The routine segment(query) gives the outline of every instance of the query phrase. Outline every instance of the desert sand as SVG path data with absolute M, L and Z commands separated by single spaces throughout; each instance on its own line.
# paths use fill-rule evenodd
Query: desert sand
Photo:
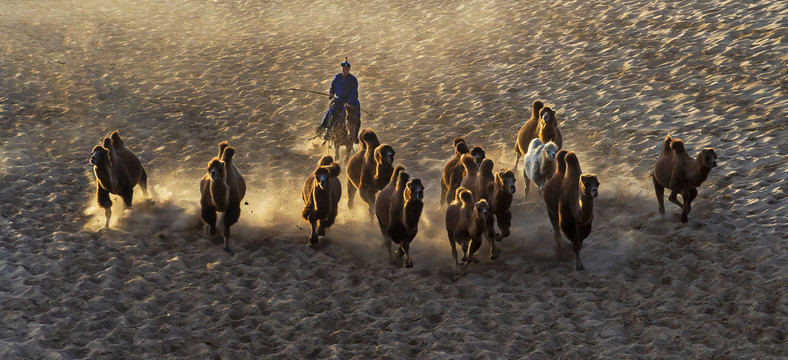
M 465 2 L 205 1 L 9 1 L 0 2 L 0 275 L 0 358 L 338 358 L 763 358 L 788 356 L 788 129 L 788 4 L 784 1 L 469 1 Z M 552 230 L 543 205 L 533 196 L 522 202 L 522 173 L 517 174 L 512 235 L 501 242 L 502 257 L 491 262 L 486 243 L 466 275 L 457 280 L 439 202 L 441 168 L 452 157 L 452 138 L 463 135 L 471 146 L 483 145 L 496 170 L 514 166 L 514 138 L 537 98 L 557 110 L 566 149 L 577 152 L 584 172 L 596 172 L 601 182 L 592 231 L 581 254 L 586 270 L 579 272 L 553 252 Z M 411 250 L 413 269 L 389 263 L 377 224 L 368 224 L 363 205 L 350 210 L 342 199 L 337 222 L 314 250 L 306 245 L 310 227 L 301 217 L 300 187 L 327 147 L 306 139 L 318 123 L 329 100 L 318 95 L 288 91 L 291 87 L 325 92 L 346 55 L 360 84 L 363 123 L 396 149 L 396 161 L 425 182 L 425 210 Z M 707 145 L 716 149 L 719 164 L 699 190 L 687 225 L 679 222 L 680 209 L 668 202 L 666 217 L 659 216 L 649 173 L 667 133 L 685 140 L 692 156 Z M 235 162 L 249 186 L 239 223 L 232 227 L 233 257 L 222 252 L 221 238 L 205 237 L 198 214 L 199 181 L 222 139 L 237 148 Z M 132 211 L 116 196 L 111 228 L 103 229 L 104 213 L 97 205 L 89 151 L 116 128 L 147 169 L 152 196 L 144 198 L 137 187 Z

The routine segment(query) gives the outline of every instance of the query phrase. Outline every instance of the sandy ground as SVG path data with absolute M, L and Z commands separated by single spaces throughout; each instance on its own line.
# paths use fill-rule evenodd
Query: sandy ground
M 370 2 L 353 6 L 330 1 L 10 1 L 0 3 L 0 254 L 0 356 L 4 358 L 423 358 L 762 358 L 787 356 L 788 197 L 788 3 L 781 1 L 564 1 Z M 537 98 L 557 109 L 566 149 L 577 151 L 584 171 L 597 173 L 601 183 L 594 226 L 582 253 L 586 271 L 577 272 L 553 253 L 552 228 L 540 202 L 522 202 L 522 181 L 519 173 L 512 236 L 502 241 L 503 257 L 491 262 L 484 245 L 480 262 L 458 281 L 452 281 L 453 263 L 438 203 L 440 170 L 452 154 L 451 141 L 457 135 L 485 148 L 498 169 L 514 165 L 514 138 Z M 300 187 L 326 148 L 304 140 L 318 122 L 327 100 L 319 96 L 287 91 L 290 87 L 324 91 L 347 55 L 359 80 L 362 106 L 376 116 L 361 119 L 397 150 L 396 159 L 426 183 L 426 207 L 412 251 L 415 266 L 408 270 L 389 264 L 377 225 L 366 224 L 363 209 L 348 210 L 343 198 L 338 220 L 317 249 L 307 248 L 308 224 L 301 219 Z M 239 223 L 232 228 L 233 258 L 221 252 L 221 239 L 204 238 L 198 216 L 199 180 L 221 139 L 238 148 L 236 163 L 249 185 Z M 648 174 L 667 132 L 684 139 L 692 155 L 708 145 L 716 148 L 720 164 L 701 188 L 687 225 L 679 223 L 679 209 L 670 203 L 661 219 Z M 149 171 L 152 196 L 145 200 L 137 190 L 133 210 L 124 211 L 117 196 L 111 229 L 103 229 L 104 214 L 96 204 L 93 174 L 88 162 L 91 148 L 116 128 Z

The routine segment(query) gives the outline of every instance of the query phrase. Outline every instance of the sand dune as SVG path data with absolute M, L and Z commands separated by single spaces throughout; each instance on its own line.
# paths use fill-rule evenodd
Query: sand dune
M 785 2 L 522 1 L 476 1 L 453 3 L 375 1 L 354 5 L 325 1 L 35 1 L 0 3 L 0 209 L 0 358 L 192 357 L 197 358 L 625 358 L 762 358 L 787 356 L 788 197 L 788 6 Z M 574 273 L 572 263 L 555 259 L 550 221 L 536 199 L 522 203 L 522 179 L 515 197 L 512 235 L 501 243 L 501 259 L 487 260 L 488 244 L 480 250 L 481 261 L 457 282 L 439 203 L 441 168 L 452 155 L 451 139 L 463 135 L 471 145 L 483 145 L 498 169 L 514 166 L 514 139 L 537 98 L 557 110 L 566 149 L 576 151 L 585 171 L 598 173 L 601 184 L 593 229 L 581 254 L 587 271 Z M 389 263 L 377 225 L 368 224 L 363 207 L 348 210 L 343 198 L 337 222 L 317 249 L 306 247 L 309 225 L 301 219 L 300 186 L 326 148 L 305 139 L 318 123 L 328 99 L 287 89 L 325 91 L 346 55 L 360 84 L 363 122 L 397 150 L 396 159 L 426 183 L 425 212 L 411 250 L 415 267 L 405 270 Z M 199 217 L 199 181 L 220 140 L 228 140 L 238 151 L 235 162 L 249 185 L 240 220 L 232 229 L 233 258 L 221 252 L 221 240 L 203 237 Z M 716 148 L 720 163 L 700 189 L 686 225 L 679 222 L 680 209 L 668 203 L 665 219 L 659 216 L 649 174 L 667 132 L 685 140 L 691 155 L 708 145 Z M 104 230 L 104 214 L 96 204 L 89 149 L 116 128 L 150 173 L 151 199 L 135 194 L 134 210 L 124 210 L 116 197 L 112 227 Z

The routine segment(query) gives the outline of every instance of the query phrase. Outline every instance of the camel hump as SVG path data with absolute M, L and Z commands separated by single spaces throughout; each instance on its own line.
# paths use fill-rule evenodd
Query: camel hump
M 216 158 L 213 158 L 209 163 L 209 164 L 208 168 L 210 169 L 211 168 L 218 167 L 223 165 L 223 163 L 220 159 Z
M 565 165 L 566 163 L 567 170 L 572 169 L 578 172 L 579 173 L 581 173 L 581 170 L 579 160 L 576 154 L 572 151 L 569 151 L 565 156 Z
M 494 166 L 494 162 L 490 159 L 484 159 L 481 164 L 480 166 L 480 170 L 478 170 L 484 174 L 492 174 L 492 171 Z
M 565 159 L 568 152 L 567 150 L 561 149 L 556 155 L 556 161 L 557 167 L 556 174 L 561 174 L 565 173 L 566 169 L 566 163 Z
M 471 152 L 468 146 L 465 142 L 462 142 L 455 145 L 455 151 L 460 154 L 466 154 Z
M 110 138 L 113 147 L 117 149 L 124 147 L 124 143 L 120 135 L 118 130 L 115 130 L 111 133 Z
M 329 165 L 334 162 L 334 161 L 333 157 L 329 155 L 325 155 L 318 161 L 317 166 L 325 166 Z
M 230 146 L 228 141 L 226 140 L 219 143 L 218 144 L 218 157 L 221 158 L 223 157 L 223 153 L 226 148 Z
M 458 199 L 462 202 L 463 206 L 467 206 L 474 203 L 474 200 L 472 192 L 466 188 L 462 187 L 461 187 L 457 189 L 457 193 L 456 195 Z
M 544 144 L 542 142 L 539 138 L 535 138 L 533 139 L 532 139 L 529 145 L 529 147 L 527 152 L 531 152 L 533 151 L 540 146 Z
M 671 136 L 668 134 L 665 138 L 663 142 L 663 146 L 662 151 L 663 154 L 667 153 L 671 148 L 671 144 L 672 140 Z
M 225 162 L 225 163 L 229 163 L 233 161 L 232 160 L 236 152 L 234 147 L 228 145 L 224 150 L 222 153 L 221 160 Z
M 456 148 L 458 144 L 462 143 L 466 143 L 465 139 L 462 137 L 456 137 L 453 141 L 453 147 L 455 147 Z
M 404 188 L 407 183 L 410 179 L 410 175 L 406 172 L 401 170 L 398 174 L 396 186 L 398 190 Z
M 377 147 L 380 143 L 380 142 L 375 132 L 370 128 L 366 128 L 360 133 L 359 138 L 362 144 L 362 150 L 368 147 L 373 149 Z
M 330 177 L 337 177 L 339 176 L 341 172 L 340 165 L 334 162 L 330 163 L 331 164 L 321 166 L 320 168 L 326 169 L 328 172 Z
M 680 139 L 673 139 L 670 144 L 670 147 L 674 152 L 679 153 L 686 152 L 685 146 L 682 140 Z
M 472 155 L 468 154 L 463 154 L 461 158 L 461 162 L 464 167 L 465 167 L 466 171 L 471 171 L 472 169 L 475 173 L 476 168 L 477 170 L 477 166 L 475 160 L 475 159 Z
M 112 143 L 110 139 L 110 138 L 105 137 L 102 142 L 102 146 L 107 149 L 109 149 L 112 147 Z
M 537 100 L 532 103 L 533 114 L 539 114 L 540 110 L 544 107 L 544 103 L 541 101 Z
M 402 171 L 406 170 L 406 168 L 405 166 L 401 164 L 397 164 L 392 173 L 392 175 L 390 179 L 390 182 L 396 182 L 399 176 L 399 173 Z

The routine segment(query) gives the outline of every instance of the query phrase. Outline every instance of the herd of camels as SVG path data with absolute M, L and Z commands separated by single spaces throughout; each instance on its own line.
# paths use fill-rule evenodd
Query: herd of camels
M 532 103 L 532 114 L 518 132 L 515 143 L 516 159 L 513 170 L 505 169 L 493 172 L 493 160 L 485 158 L 484 150 L 478 146 L 471 149 L 462 137 L 454 139 L 454 155 L 444 167 L 441 180 L 441 207 L 448 203 L 445 212 L 445 224 L 458 273 L 465 273 L 469 264 L 479 261 L 476 256 L 485 236 L 490 246 L 490 258 L 495 259 L 501 254 L 496 244 L 509 235 L 512 218 L 510 209 L 515 191 L 515 173 L 522 157 L 525 200 L 533 182 L 553 226 L 556 254 L 560 253 L 562 242 L 561 232 L 571 242 L 575 257 L 575 270 L 584 270 L 580 255 L 584 239 L 591 233 L 594 214 L 594 205 L 600 183 L 595 174 L 583 173 L 577 155 L 562 148 L 563 143 L 555 111 L 538 100 Z M 391 261 L 401 257 L 405 268 L 413 265 L 409 250 L 410 245 L 418 233 L 418 225 L 424 205 L 424 186 L 420 178 L 411 178 L 403 165 L 394 165 L 395 148 L 388 144 L 382 144 L 374 131 L 368 128 L 359 133 L 360 149 L 346 161 L 348 207 L 352 209 L 356 192 L 368 204 L 370 218 L 376 217 Z M 214 237 L 217 229 L 217 213 L 222 213 L 220 221 L 225 251 L 232 254 L 229 244 L 231 226 L 238 221 L 241 213 L 240 205 L 246 193 L 246 182 L 233 162 L 235 150 L 226 140 L 218 144 L 218 154 L 210 162 L 200 182 L 200 215 L 207 233 Z M 668 199 L 682 209 L 680 220 L 687 224 L 692 202 L 698 194 L 697 188 L 705 181 L 717 158 L 714 148 L 705 148 L 694 158 L 687 153 L 683 141 L 667 135 L 660 154 L 651 173 L 660 213 L 664 216 L 664 189 L 672 190 Z M 112 201 L 109 194 L 121 196 L 127 209 L 132 207 L 133 188 L 138 184 L 147 197 L 147 174 L 139 159 L 126 145 L 117 130 L 92 149 L 90 161 L 96 178 L 98 205 L 105 210 L 107 228 L 110 223 Z M 342 188 L 339 178 L 341 166 L 330 156 L 322 156 L 314 171 L 306 177 L 302 193 L 305 205 L 301 216 L 312 225 L 308 243 L 315 245 L 335 221 Z M 458 260 L 457 245 L 462 249 L 462 256 Z M 391 243 L 397 244 L 394 256 L 391 250 Z

